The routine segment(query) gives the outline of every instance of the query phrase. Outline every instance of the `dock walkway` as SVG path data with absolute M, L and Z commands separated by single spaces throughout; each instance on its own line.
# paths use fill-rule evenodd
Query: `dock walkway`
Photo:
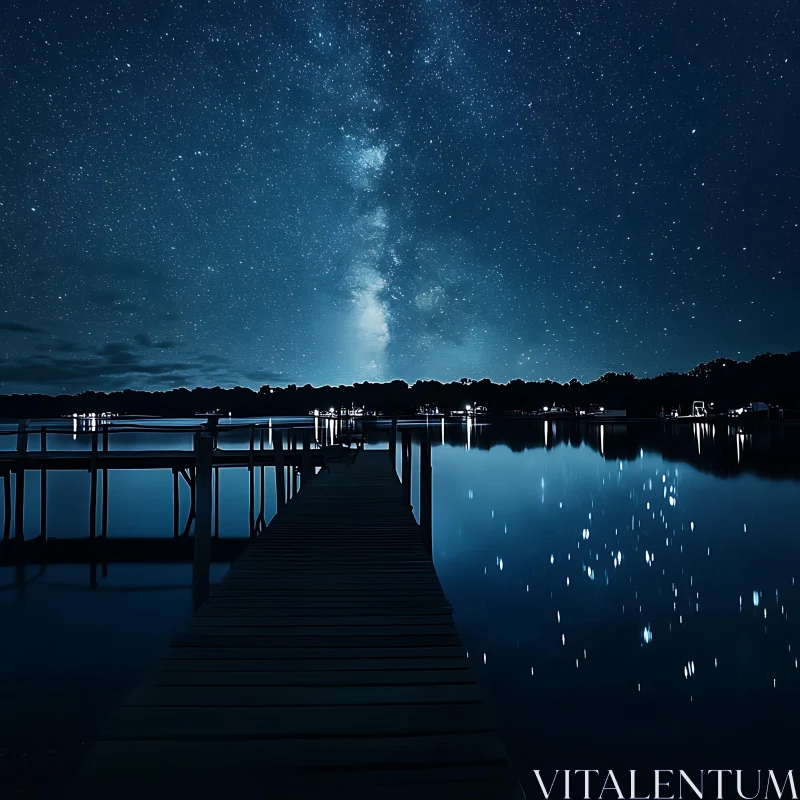
M 363 450 L 352 464 L 335 464 L 309 482 L 246 549 L 151 672 L 117 709 L 92 749 L 80 780 L 82 797 L 301 798 L 521 798 L 488 709 L 481 696 L 424 541 L 387 452 Z

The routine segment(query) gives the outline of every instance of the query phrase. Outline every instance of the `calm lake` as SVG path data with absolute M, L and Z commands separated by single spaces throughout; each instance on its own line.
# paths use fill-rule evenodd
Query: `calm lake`
M 729 425 L 569 423 L 528 419 L 469 425 L 462 421 L 430 424 L 433 447 L 433 544 L 436 569 L 486 696 L 496 708 L 501 733 L 527 790 L 534 786 L 531 769 L 692 769 L 797 768 L 795 745 L 800 679 L 800 427 L 764 425 L 741 429 Z M 72 771 L 105 716 L 143 674 L 192 614 L 192 564 L 109 564 L 91 586 L 89 565 L 0 567 L 0 708 L 0 789 L 47 790 Z M 111 473 L 108 537 L 173 536 L 172 480 L 169 470 Z M 87 536 L 90 481 L 86 473 L 48 473 L 48 537 Z M 220 537 L 247 536 L 249 485 L 247 469 L 223 470 L 220 485 Z M 191 448 L 189 434 L 129 432 L 111 435 L 111 449 Z M 29 474 L 26 484 L 26 538 L 39 534 L 39 477 Z M 88 435 L 49 435 L 48 449 L 90 448 Z M 388 425 L 366 427 L 368 447 L 387 447 Z M 266 469 L 265 519 L 275 513 L 274 475 Z M 220 447 L 247 447 L 246 430 L 223 433 Z M 417 509 L 418 450 L 414 449 L 412 501 Z M 306 419 L 272 419 L 274 428 L 314 423 Z M 211 580 L 220 580 L 227 565 L 212 564 Z M 2 436 L 0 449 L 15 448 L 15 436 Z M 417 442 L 425 423 L 411 426 Z M 37 434 L 30 435 L 29 449 L 38 450 Z M 190 497 L 182 484 L 184 510 Z M 48 430 L 65 423 L 48 420 Z

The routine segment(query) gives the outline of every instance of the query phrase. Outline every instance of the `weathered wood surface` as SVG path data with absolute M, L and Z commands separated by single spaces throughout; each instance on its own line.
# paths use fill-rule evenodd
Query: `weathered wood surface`
M 145 679 L 116 710 L 90 753 L 80 784 L 83 797 L 365 798 L 504 798 L 521 796 L 477 685 L 424 542 L 386 451 L 361 451 L 351 465 L 338 464 L 310 480 L 261 535 L 253 541 Z

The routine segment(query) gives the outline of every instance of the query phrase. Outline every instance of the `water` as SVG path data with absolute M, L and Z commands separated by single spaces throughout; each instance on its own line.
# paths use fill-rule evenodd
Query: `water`
M 530 796 L 538 796 L 529 770 L 578 769 L 791 767 L 794 753 L 787 733 L 800 686 L 800 606 L 799 428 L 766 426 L 743 431 L 726 426 L 571 424 L 528 420 L 484 425 L 432 422 L 434 558 L 438 573 L 483 690 L 496 709 L 500 729 Z M 105 714 L 138 680 L 191 613 L 191 565 L 112 565 L 92 583 L 87 565 L 0 568 L 0 629 L 5 657 L 0 662 L 0 695 L 4 709 L 0 769 L 51 781 L 71 770 Z M 167 470 L 113 474 L 110 484 L 109 536 L 172 535 L 171 476 Z M 87 535 L 88 477 L 84 474 L 49 474 L 49 535 Z M 231 469 L 221 479 L 220 536 L 246 535 L 249 486 L 246 469 Z M 152 448 L 166 436 L 174 447 L 190 447 L 186 433 L 112 435 L 112 447 Z M 28 480 L 28 529 L 38 532 L 38 478 Z M 368 447 L 386 447 L 388 428 L 368 428 Z M 274 511 L 274 478 L 267 469 L 265 504 L 267 519 Z M 222 446 L 247 446 L 247 432 L 223 435 Z M 212 565 L 212 581 L 221 579 L 225 565 Z M 68 435 L 59 446 L 89 445 Z

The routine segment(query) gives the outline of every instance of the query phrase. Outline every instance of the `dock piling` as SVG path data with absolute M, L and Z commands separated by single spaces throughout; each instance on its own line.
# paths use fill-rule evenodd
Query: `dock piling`
M 46 542 L 47 496 L 47 471 L 44 467 L 41 472 L 41 486 L 40 509 L 40 537 L 42 542 Z M 42 453 L 47 452 L 47 428 L 43 426 L 40 431 L 40 449 Z
M 11 474 L 10 470 L 3 471 L 4 503 L 4 513 L 3 540 L 8 541 L 10 537 L 11 521 Z
M 21 462 L 16 468 L 15 507 L 15 540 L 24 541 L 24 488 L 25 470 L 24 466 Z M 27 451 L 28 438 L 27 425 L 27 421 L 24 420 L 18 423 L 17 444 L 17 453 L 21 458 Z
M 101 516 L 101 537 L 107 538 L 108 526 L 108 470 L 104 468 L 102 472 Z M 108 424 L 102 426 L 102 450 L 105 455 L 108 451 L 109 447 L 109 437 Z
M 98 433 L 96 429 L 91 431 L 91 450 L 90 473 L 90 502 L 89 535 L 92 540 L 96 537 L 97 499 L 97 485 L 98 475 L 97 468 L 98 446 Z
M 219 538 L 219 506 L 220 488 L 219 483 L 220 475 L 220 471 L 219 467 L 215 467 L 214 470 L 214 538 Z M 215 438 L 215 445 L 216 443 L 216 436 Z
M 393 470 L 396 475 L 396 457 L 397 435 L 397 419 L 392 417 L 391 424 L 391 429 L 389 439 L 389 448 L 390 460 Z
M 431 455 L 432 451 L 430 434 L 430 430 L 426 427 L 425 433 L 420 445 L 420 503 L 419 522 L 424 545 L 428 553 L 432 556 L 432 464 Z
M 248 467 L 249 477 L 249 528 L 251 537 L 255 536 L 255 471 L 254 467 L 255 447 L 255 426 L 250 426 L 249 453 L 249 463 Z
M 282 432 L 276 429 L 273 433 L 273 448 L 275 452 L 275 468 L 276 490 L 276 508 L 278 512 L 286 505 L 286 493 L 284 459 L 282 436 Z
M 401 463 L 403 498 L 407 504 L 411 506 L 411 478 L 412 458 L 411 435 L 409 430 L 405 429 L 401 431 L 401 453 L 402 465 Z
M 205 601 L 209 592 L 209 572 L 211 545 L 212 479 L 213 433 L 198 433 L 196 437 L 196 468 L 194 481 L 196 488 L 196 505 L 193 580 L 193 601 L 195 610 Z
M 173 534 L 176 539 L 179 537 L 180 511 L 179 488 L 178 469 L 174 467 L 172 468 L 173 482 Z
M 255 537 L 262 530 L 266 527 L 265 518 L 265 468 L 262 463 L 260 468 L 259 493 L 259 510 L 255 526 L 251 532 L 251 538 Z M 264 445 L 264 432 L 261 428 L 259 431 L 259 449 L 263 457 Z
M 303 447 L 301 473 L 301 488 L 305 488 L 308 483 L 314 475 L 314 469 L 312 465 L 311 452 L 311 438 L 309 429 L 302 430 L 302 441 Z

